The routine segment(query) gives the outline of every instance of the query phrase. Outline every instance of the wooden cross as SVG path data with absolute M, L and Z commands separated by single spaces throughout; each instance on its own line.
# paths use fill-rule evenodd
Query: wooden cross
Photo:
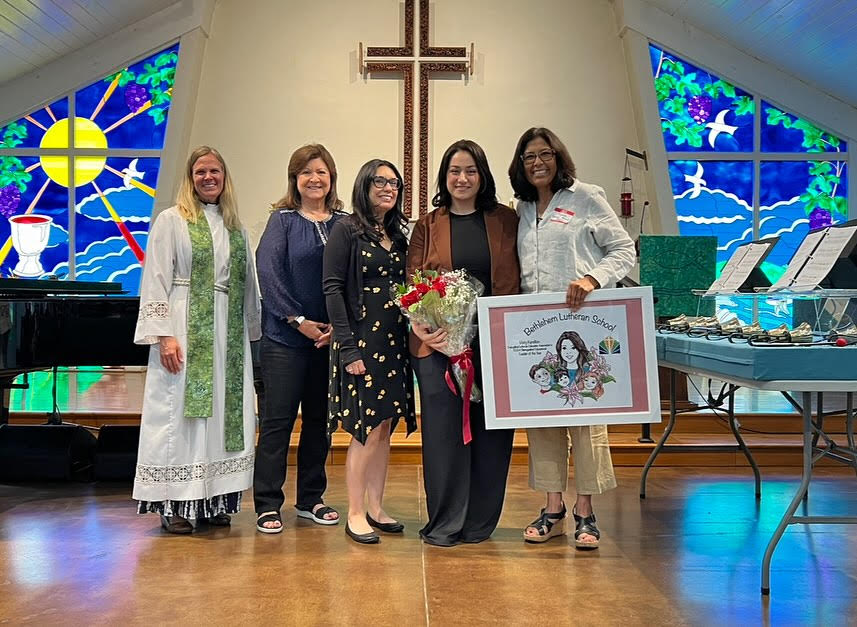
M 419 0 L 419 50 L 414 49 L 414 10 L 415 0 L 404 0 L 405 16 L 405 46 L 385 47 L 366 47 L 364 56 L 362 41 L 359 46 L 359 64 L 364 76 L 381 73 L 400 73 L 404 81 L 403 175 L 405 182 L 404 211 L 410 218 L 414 216 L 412 201 L 414 114 L 414 81 L 415 67 L 419 80 L 418 104 L 419 108 L 419 179 L 418 216 L 424 215 L 428 209 L 429 80 L 437 73 L 458 73 L 464 75 L 472 74 L 473 46 L 471 42 L 469 56 L 466 47 L 434 47 L 429 44 L 430 24 L 430 0 Z

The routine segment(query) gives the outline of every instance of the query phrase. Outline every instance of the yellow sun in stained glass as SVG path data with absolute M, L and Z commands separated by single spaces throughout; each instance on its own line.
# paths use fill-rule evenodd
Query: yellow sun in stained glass
M 75 148 L 79 150 L 107 149 L 107 139 L 104 133 L 94 121 L 84 118 L 76 117 L 74 121 L 74 138 Z M 95 180 L 102 172 L 106 163 L 106 156 L 82 156 L 74 158 L 74 186 L 79 187 Z M 42 155 L 40 159 L 41 165 L 48 177 L 58 184 L 67 187 L 69 186 L 69 170 L 68 157 Z M 68 149 L 69 120 L 65 118 L 57 121 L 43 135 L 40 145 L 42 149 Z

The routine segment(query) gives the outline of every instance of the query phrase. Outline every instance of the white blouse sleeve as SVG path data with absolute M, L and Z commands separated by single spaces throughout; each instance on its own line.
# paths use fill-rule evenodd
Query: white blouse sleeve
M 607 200 L 603 189 L 597 187 L 597 193 L 592 196 L 591 221 L 592 232 L 595 242 L 605 253 L 598 265 L 587 273 L 598 281 L 601 287 L 612 287 L 614 283 L 624 278 L 636 263 L 636 253 L 634 244 Z
M 135 344 L 156 344 L 161 336 L 176 336 L 174 314 L 170 308 L 169 297 L 172 286 L 176 256 L 176 247 L 177 225 L 171 212 L 167 210 L 156 218 L 150 230 L 147 242 L 140 291 L 140 307 L 134 340 Z

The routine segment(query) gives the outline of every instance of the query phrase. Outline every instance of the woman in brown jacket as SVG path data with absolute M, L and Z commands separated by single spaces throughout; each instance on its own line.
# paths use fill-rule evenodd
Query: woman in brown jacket
M 419 533 L 426 543 L 442 546 L 480 542 L 488 538 L 495 529 L 502 510 L 514 430 L 485 430 L 483 403 L 472 403 L 470 408 L 472 441 L 465 446 L 462 435 L 462 398 L 449 390 L 444 377 L 449 361 L 441 352 L 446 338 L 446 332 L 412 323 L 410 351 L 419 386 L 421 403 L 422 454 L 429 521 Z M 516 246 L 518 217 L 513 210 L 497 203 L 495 183 L 482 148 L 471 140 L 460 140 L 449 147 L 443 155 L 438 176 L 438 191 L 431 203 L 437 208 L 419 220 L 414 229 L 407 255 L 407 273 L 409 277 L 417 270 L 445 271 L 463 269 L 484 284 L 484 296 L 518 294 L 520 287 L 520 269 Z M 477 384 L 482 386 L 478 337 L 472 344 Z

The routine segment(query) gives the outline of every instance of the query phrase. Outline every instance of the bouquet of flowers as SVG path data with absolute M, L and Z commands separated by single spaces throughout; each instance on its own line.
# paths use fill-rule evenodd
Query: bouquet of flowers
M 433 329 L 443 329 L 447 333 L 445 354 L 450 358 L 450 371 L 457 382 L 463 398 L 475 402 L 482 401 L 482 393 L 474 382 L 474 372 L 470 344 L 476 334 L 475 318 L 477 307 L 477 299 L 484 291 L 483 285 L 464 270 L 449 271 L 442 273 L 429 270 L 416 272 L 408 284 L 395 284 L 392 289 L 392 298 L 406 316 L 413 322 L 427 325 Z M 465 445 L 471 440 L 469 417 L 469 402 L 463 402 L 463 435 Z M 454 394 L 458 393 L 447 371 L 446 383 Z

